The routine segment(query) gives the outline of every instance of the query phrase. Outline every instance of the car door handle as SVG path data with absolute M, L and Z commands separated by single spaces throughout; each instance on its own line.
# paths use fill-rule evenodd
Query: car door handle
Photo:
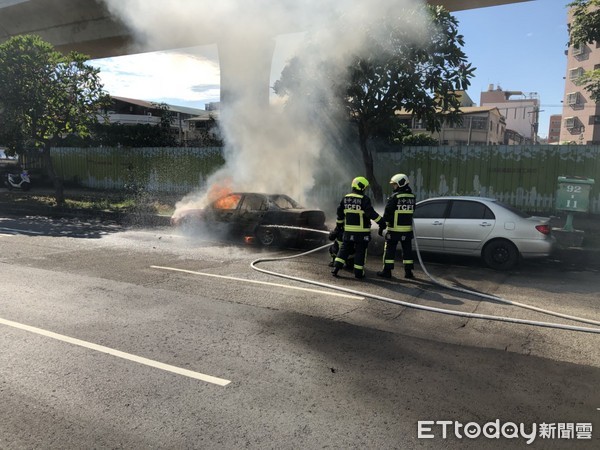
M 485 227 L 492 226 L 492 223 L 487 222 L 483 222 L 479 224 L 480 226 Z
M 443 222 L 439 221 L 435 221 L 431 224 L 434 225 L 443 225 Z

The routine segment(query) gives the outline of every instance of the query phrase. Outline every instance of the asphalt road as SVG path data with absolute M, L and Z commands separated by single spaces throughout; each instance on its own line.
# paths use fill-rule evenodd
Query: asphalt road
M 168 228 L 141 229 L 90 220 L 0 217 L 0 341 L 0 449 L 161 448 L 385 449 L 431 448 L 598 448 L 600 440 L 600 335 L 437 314 L 374 299 L 371 295 L 438 308 L 592 327 L 436 286 L 417 268 L 417 281 L 376 279 L 377 257 L 367 261 L 367 280 L 356 280 L 346 273 L 339 280 L 330 277 L 326 252 L 259 264 L 262 268 L 358 291 L 352 294 L 260 273 L 249 267 L 259 257 L 295 255 L 295 250 L 268 251 L 179 234 Z M 426 267 L 435 277 L 470 289 L 572 315 L 600 321 L 598 270 L 560 261 L 530 262 L 511 272 L 494 272 L 474 260 L 425 259 Z M 532 446 L 522 435 L 504 427 L 499 438 L 466 437 L 490 422 L 499 426 L 522 423 L 527 434 L 534 430 Z M 542 428 L 554 434 L 554 439 L 542 438 Z M 452 421 L 447 426 L 424 421 Z M 475 423 L 465 433 L 460 424 Z

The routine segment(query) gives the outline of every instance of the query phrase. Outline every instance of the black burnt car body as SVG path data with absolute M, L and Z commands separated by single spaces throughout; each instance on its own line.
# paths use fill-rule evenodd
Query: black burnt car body
M 203 209 L 189 209 L 176 214 L 171 219 L 171 225 L 191 229 L 199 229 L 217 236 L 243 240 L 248 243 L 256 242 L 264 246 L 272 246 L 289 245 L 302 247 L 312 243 L 325 243 L 327 239 L 324 211 L 316 209 L 308 209 L 304 208 L 289 196 L 282 194 L 271 194 L 240 192 L 234 192 L 219 198 Z

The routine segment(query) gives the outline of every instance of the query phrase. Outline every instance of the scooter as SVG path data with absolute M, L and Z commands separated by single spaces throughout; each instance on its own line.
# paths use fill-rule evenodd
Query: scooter
M 27 170 L 23 170 L 20 174 L 15 174 L 7 173 L 5 178 L 4 183 L 9 190 L 11 190 L 14 188 L 20 189 L 24 191 L 28 191 L 31 187 L 31 181 Z

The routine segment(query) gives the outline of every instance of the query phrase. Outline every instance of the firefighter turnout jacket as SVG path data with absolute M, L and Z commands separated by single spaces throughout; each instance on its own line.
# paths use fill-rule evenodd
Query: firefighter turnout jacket
M 398 189 L 389 197 L 385 208 L 384 219 L 386 221 L 388 232 L 405 233 L 410 233 L 413 231 L 412 220 L 416 202 L 416 198 L 411 189 L 408 185 Z
M 373 208 L 370 198 L 359 191 L 353 190 L 354 191 L 344 196 L 337 209 L 337 217 L 336 224 L 338 228 L 343 228 L 345 233 L 353 234 L 357 233 L 364 234 L 370 233 L 371 225 L 371 219 L 381 227 L 386 225 L 383 219 Z

